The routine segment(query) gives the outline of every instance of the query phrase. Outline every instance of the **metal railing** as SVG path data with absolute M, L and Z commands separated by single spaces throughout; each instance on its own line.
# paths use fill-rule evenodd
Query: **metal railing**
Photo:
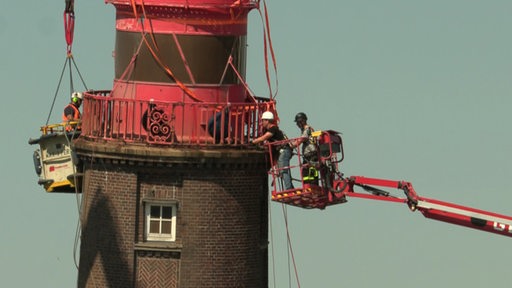
M 268 110 L 275 111 L 275 102 L 265 98 L 256 98 L 256 103 L 232 103 L 226 104 L 198 102 L 173 102 L 112 98 L 109 91 L 84 92 L 82 124 L 82 131 L 81 136 L 91 139 L 114 140 L 126 142 L 168 145 L 247 145 L 249 140 L 257 136 L 260 129 L 259 119 L 262 113 Z

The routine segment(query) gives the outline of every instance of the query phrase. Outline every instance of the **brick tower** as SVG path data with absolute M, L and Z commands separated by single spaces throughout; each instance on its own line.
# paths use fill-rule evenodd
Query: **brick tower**
M 268 237 L 268 188 L 265 153 L 247 145 L 249 138 L 257 134 L 260 114 L 274 107 L 273 100 L 252 96 L 244 82 L 246 54 L 247 16 L 250 10 L 257 7 L 258 0 L 206 0 L 106 0 L 116 8 L 115 80 L 111 91 L 90 91 L 84 94 L 82 133 L 73 146 L 80 160 L 79 167 L 83 174 L 81 221 L 82 227 L 78 287 L 268 287 L 267 249 Z

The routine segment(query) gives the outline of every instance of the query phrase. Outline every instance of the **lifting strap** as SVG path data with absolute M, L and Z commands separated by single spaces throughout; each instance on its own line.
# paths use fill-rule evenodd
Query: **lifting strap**
M 264 47 L 265 70 L 266 74 L 267 82 L 269 89 L 270 99 L 275 99 L 277 95 L 278 90 L 278 86 L 277 67 L 275 55 L 273 48 L 270 32 L 270 28 L 268 12 L 266 2 L 267 1 L 263 0 L 264 12 L 265 17 L 264 18 L 258 4 L 258 10 L 261 18 L 264 23 L 263 27 Z M 269 69 L 268 58 L 268 51 L 270 51 L 274 71 L 276 79 L 276 89 L 275 93 L 272 92 L 272 88 Z M 268 40 L 268 45 L 267 43 Z
M 155 60 L 164 71 L 175 81 L 176 85 L 182 89 L 187 95 L 193 99 L 198 102 L 204 102 L 196 96 L 195 93 L 176 77 L 171 68 L 166 65 L 159 57 L 158 48 L 152 29 L 148 32 L 144 32 L 144 27 L 142 26 L 141 34 L 142 40 Z M 148 19 L 151 23 L 151 19 L 148 18 L 146 14 L 144 1 L 142 0 L 140 5 L 142 12 L 141 25 L 144 25 L 144 19 Z M 137 4 L 135 0 L 131 0 L 130 4 L 132 8 L 135 19 L 139 19 L 139 12 L 138 14 Z M 152 46 L 146 38 L 146 33 L 150 35 L 152 42 Z
M 65 9 L 63 14 L 64 20 L 64 25 L 65 37 L 67 45 L 67 53 L 70 54 L 73 41 L 74 29 L 75 18 L 74 13 L 74 0 L 65 0 L 66 4 Z

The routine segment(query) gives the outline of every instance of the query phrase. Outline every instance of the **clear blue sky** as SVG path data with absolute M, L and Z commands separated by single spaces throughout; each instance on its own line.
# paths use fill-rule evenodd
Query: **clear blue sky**
M 406 0 L 370 1 L 276 1 L 268 0 L 271 29 L 278 66 L 279 92 L 277 98 L 282 128 L 292 137 L 299 133 L 292 120 L 296 112 L 306 112 L 314 129 L 337 129 L 344 134 L 346 158 L 342 167 L 345 174 L 411 181 L 420 195 L 512 216 L 512 152 L 511 110 L 512 104 L 512 1 L 447 0 L 417 1 Z M 1 1 L 0 6 L 0 80 L 4 104 L 0 106 L 2 121 L 1 167 L 2 205 L 0 212 L 0 281 L 3 287 L 75 287 L 77 273 L 73 253 L 78 212 L 76 198 L 71 195 L 46 194 L 38 184 L 32 163 L 33 146 L 27 145 L 28 138 L 37 136 L 48 115 L 65 56 L 65 46 L 62 19 L 64 1 L 30 1 Z M 352 199 L 348 203 L 319 211 L 287 208 L 289 226 L 301 287 L 505 287 L 510 284 L 511 239 L 423 218 L 420 213 L 412 213 L 403 205 Z M 77 0 L 74 56 L 89 88 L 111 89 L 113 76 L 114 8 L 100 0 Z M 271 203 L 274 260 L 271 266 L 269 287 L 298 287 L 294 281 L 289 282 L 283 213 L 279 204 Z M 268 95 L 263 67 L 262 25 L 257 12 L 253 10 L 249 22 L 248 83 L 258 95 Z M 65 81 L 52 116 L 53 121 L 59 121 L 61 107 L 68 101 L 69 84 Z M 273 266 L 276 274 L 274 286 Z

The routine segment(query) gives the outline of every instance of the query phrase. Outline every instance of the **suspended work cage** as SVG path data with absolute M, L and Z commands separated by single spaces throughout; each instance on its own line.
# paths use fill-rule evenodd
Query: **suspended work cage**
M 69 129 L 77 126 L 78 122 L 69 122 L 71 123 L 54 124 L 41 127 L 42 134 L 38 139 L 29 139 L 29 144 L 34 145 L 38 144 L 39 148 L 34 151 L 33 158 L 36 172 L 39 177 L 38 184 L 42 185 L 47 192 L 64 192 L 71 193 L 78 192 L 80 174 L 77 170 L 77 158 L 72 149 L 72 140 L 79 136 L 80 132 L 77 129 Z

